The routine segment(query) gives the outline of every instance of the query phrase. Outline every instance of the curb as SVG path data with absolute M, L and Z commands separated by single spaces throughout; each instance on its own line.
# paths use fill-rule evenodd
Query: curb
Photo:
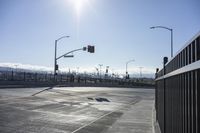
M 152 111 L 152 133 L 161 133 L 161 132 L 158 121 L 156 119 L 156 113 L 155 106 L 153 106 Z M 154 105 L 155 105 L 155 104 L 154 103 Z

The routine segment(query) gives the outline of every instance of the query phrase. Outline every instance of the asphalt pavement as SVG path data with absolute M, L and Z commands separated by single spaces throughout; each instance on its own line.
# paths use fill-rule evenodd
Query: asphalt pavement
M 136 88 L 117 88 L 95 87 L 47 87 L 45 88 L 11 88 L 0 89 L 0 133 L 152 133 L 152 110 L 154 102 L 154 89 Z

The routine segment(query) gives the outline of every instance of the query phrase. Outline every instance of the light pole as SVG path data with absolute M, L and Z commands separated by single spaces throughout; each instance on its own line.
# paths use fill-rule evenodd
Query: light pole
M 112 79 L 114 76 L 114 69 L 112 69 Z
M 65 38 L 69 38 L 71 36 L 63 36 L 61 37 L 56 40 L 55 41 L 55 51 L 54 64 L 54 78 L 57 73 L 56 72 L 57 69 L 58 71 L 57 58 L 57 42 L 62 39 Z
M 128 65 L 130 62 L 134 62 L 136 60 L 130 60 L 126 62 L 126 79 L 128 76 Z
M 77 74 L 79 74 L 79 67 L 77 67 Z
M 142 78 L 142 71 L 143 67 L 139 67 L 140 69 L 140 78 Z
M 161 26 L 153 26 L 155 27 L 150 27 L 150 29 L 161 28 L 168 30 L 171 32 L 171 57 L 173 57 L 173 29 L 167 27 Z
M 109 66 L 106 66 L 105 77 L 108 77 L 108 72 Z
M 100 80 L 101 78 L 101 69 L 103 65 L 104 64 L 99 64 L 100 70 L 99 68 L 100 76 Z
M 95 68 L 97 72 L 97 78 L 99 75 L 99 70 L 96 66 Z
M 15 70 L 17 73 L 17 69 L 18 65 L 15 65 Z

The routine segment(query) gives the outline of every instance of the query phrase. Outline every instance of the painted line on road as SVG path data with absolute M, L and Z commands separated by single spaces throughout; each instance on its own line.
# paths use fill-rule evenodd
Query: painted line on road
M 94 120 L 87 124 L 82 126 L 79 128 L 71 132 L 71 133 L 75 133 L 88 126 L 101 119 L 104 117 L 109 115 L 122 109 L 127 106 L 136 104 L 137 103 L 141 100 L 141 98 L 137 98 L 139 99 L 135 99 L 137 100 L 133 102 L 124 106 L 113 111 L 103 115 Z

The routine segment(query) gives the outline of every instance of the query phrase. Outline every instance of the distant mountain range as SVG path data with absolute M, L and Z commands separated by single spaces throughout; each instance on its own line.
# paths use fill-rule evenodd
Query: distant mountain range
M 4 67 L 0 66 L 0 71 L 11 71 L 24 72 L 36 72 L 43 73 L 48 71 L 35 70 L 27 69 L 18 68 Z
M 13 71 L 28 72 L 52 72 L 51 68 L 41 66 L 27 65 L 22 64 L 18 63 L 0 63 L 0 71 Z
M 26 64 L 16 63 L 0 63 L 0 71 L 11 71 L 26 72 L 30 72 L 45 73 L 53 73 L 53 69 L 50 67 L 39 66 Z M 154 73 L 142 73 L 142 77 L 153 78 L 154 78 Z M 129 77 L 133 77 L 140 78 L 140 74 L 132 72 L 134 73 L 129 75 L 131 76 Z M 91 73 L 95 73 L 91 71 L 93 70 L 88 69 L 88 70 L 83 72 L 79 72 L 79 74 L 87 72 L 88 74 Z M 70 72 L 66 70 L 63 70 L 61 69 L 62 72 Z M 120 77 L 124 77 L 123 74 L 119 74 Z M 76 73 L 76 71 L 71 71 L 74 72 Z M 103 76 L 103 73 L 102 74 Z

